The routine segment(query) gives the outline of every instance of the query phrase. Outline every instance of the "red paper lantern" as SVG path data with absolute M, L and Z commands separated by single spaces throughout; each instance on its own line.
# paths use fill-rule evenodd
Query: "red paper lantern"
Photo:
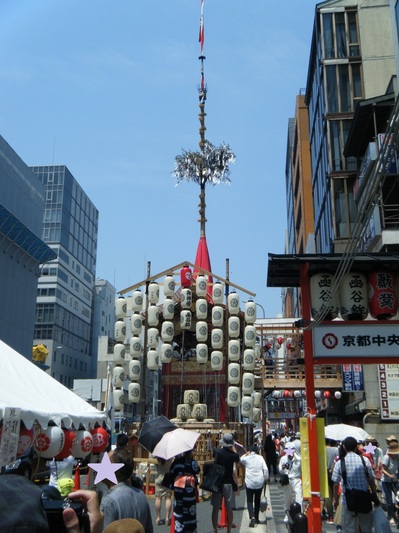
M 72 449 L 75 444 L 76 440 L 76 436 L 74 431 L 69 429 L 63 429 L 64 437 L 64 444 L 61 450 L 55 457 L 56 460 L 60 460 L 64 459 L 68 457 L 72 454 Z
M 283 394 L 285 398 L 287 398 L 291 397 L 291 391 L 289 390 L 285 390 Z
M 277 340 L 280 345 L 282 345 L 284 341 L 284 338 L 281 336 L 279 336 Z
M 191 268 L 187 265 L 185 265 L 181 270 L 181 285 L 184 287 L 190 287 L 192 283 L 192 272 Z
M 389 319 L 396 315 L 398 308 L 398 301 L 395 288 L 396 288 L 396 277 L 393 273 L 387 272 L 372 272 L 368 277 L 368 290 L 369 310 L 372 317 L 381 320 Z
M 323 394 L 324 398 L 328 399 L 331 398 L 331 392 L 327 390 L 326 392 L 325 390 Z
M 108 435 L 107 431 L 103 428 L 101 427 L 97 427 L 92 430 L 91 433 L 93 437 L 93 444 L 92 453 L 98 454 L 99 453 L 104 452 L 108 445 Z
M 32 446 L 33 442 L 33 430 L 31 429 L 29 430 L 24 427 L 23 426 L 20 430 L 17 448 L 17 454 L 16 456 L 18 457 L 28 451 L 31 446 Z
M 92 450 L 93 446 L 93 438 L 90 432 L 85 430 L 80 430 L 76 432 L 76 436 L 75 443 L 72 449 L 72 455 L 76 458 L 83 458 L 87 456 Z

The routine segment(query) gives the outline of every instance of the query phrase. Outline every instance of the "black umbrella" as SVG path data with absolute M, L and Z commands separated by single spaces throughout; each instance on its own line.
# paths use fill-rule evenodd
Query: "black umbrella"
M 162 415 L 145 422 L 144 423 L 141 429 L 140 436 L 138 442 L 141 446 L 151 453 L 159 442 L 165 433 L 178 429 L 177 426 L 170 421 L 169 419 Z

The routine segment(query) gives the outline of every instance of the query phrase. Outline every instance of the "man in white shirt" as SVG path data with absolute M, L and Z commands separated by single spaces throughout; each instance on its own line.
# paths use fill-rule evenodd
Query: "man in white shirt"
M 250 522 L 249 527 L 253 527 L 259 523 L 260 500 L 263 486 L 264 486 L 269 476 L 268 469 L 262 456 L 258 454 L 256 445 L 252 445 L 248 447 L 248 452 L 240 458 L 240 462 L 245 468 L 245 482 L 247 498 L 247 505 Z

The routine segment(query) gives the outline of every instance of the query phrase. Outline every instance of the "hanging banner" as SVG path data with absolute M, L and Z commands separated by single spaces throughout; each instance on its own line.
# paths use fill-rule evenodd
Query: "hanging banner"
M 395 364 L 378 364 L 378 373 L 380 393 L 381 409 L 381 418 L 384 420 L 399 420 L 399 365 Z
M 361 364 L 354 365 L 350 365 L 344 364 L 342 367 L 342 377 L 343 385 L 342 390 L 346 392 L 360 391 L 364 391 L 363 369 Z
M 308 430 L 309 423 L 316 424 L 319 473 L 320 498 L 328 498 L 329 492 L 327 470 L 327 462 L 325 444 L 325 440 L 324 419 L 319 418 L 309 421 L 309 418 L 300 418 L 299 421 L 300 434 L 301 452 L 302 483 L 303 495 L 304 498 L 310 498 L 312 489 L 311 487 L 310 468 L 310 456 Z
M 0 444 L 0 467 L 4 466 L 11 463 L 16 459 L 19 435 L 20 427 L 20 421 L 21 409 L 19 408 L 6 407 L 3 422 Z

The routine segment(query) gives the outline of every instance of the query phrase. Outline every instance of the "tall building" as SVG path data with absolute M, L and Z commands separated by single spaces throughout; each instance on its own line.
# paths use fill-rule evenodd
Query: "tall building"
M 116 289 L 109 281 L 102 279 L 96 279 L 95 286 L 93 312 L 92 348 L 92 370 L 91 368 L 92 377 L 97 377 L 97 371 L 98 347 L 99 338 L 105 336 L 110 339 L 114 339 L 115 317 L 115 305 Z M 106 375 L 101 377 L 106 377 Z
M 355 156 L 345 156 L 344 149 L 357 104 L 361 101 L 384 94 L 395 69 L 393 41 L 390 8 L 385 0 L 365 0 L 361 2 L 350 0 L 329 0 L 317 4 L 312 40 L 305 101 L 309 111 L 309 124 L 316 253 L 342 252 L 352 234 L 358 211 L 353 190 L 356 178 L 358 162 Z
M 33 336 L 35 320 L 35 306 L 39 265 L 54 258 L 55 254 L 40 238 L 41 234 L 45 191 L 43 186 L 29 168 L 9 145 L 0 135 L 0 292 L 1 296 L 0 319 L 0 339 L 30 360 L 32 356 Z
M 47 363 L 50 367 L 48 371 L 53 377 L 69 388 L 73 387 L 73 379 L 91 377 L 92 367 L 92 332 L 98 225 L 98 211 L 66 166 L 36 166 L 31 169 L 45 188 L 44 215 L 42 225 L 42 238 L 57 255 L 55 260 L 42 265 L 38 285 L 36 310 L 35 343 L 43 343 L 49 351 Z

